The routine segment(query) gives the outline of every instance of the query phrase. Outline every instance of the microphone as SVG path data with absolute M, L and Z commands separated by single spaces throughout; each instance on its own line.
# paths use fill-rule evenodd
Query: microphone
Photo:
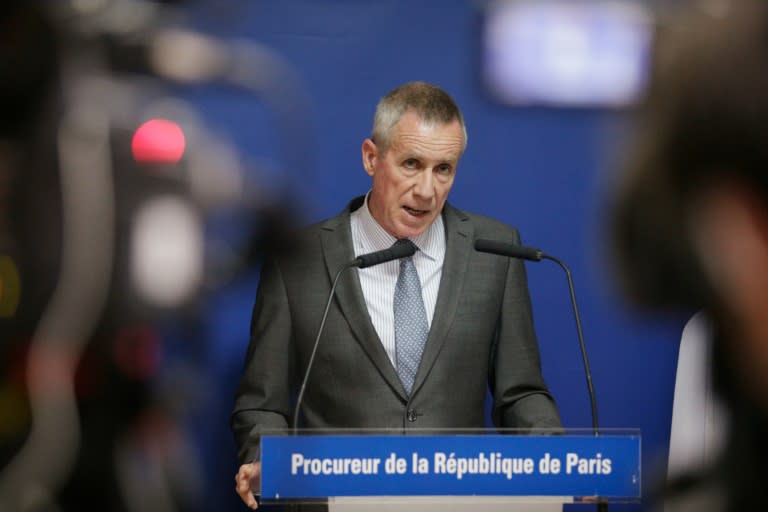
M 319 343 L 338 282 L 342 274 L 347 270 L 354 267 L 359 268 L 364 268 L 411 256 L 415 254 L 417 248 L 410 240 L 402 239 L 389 248 L 359 256 L 350 262 L 346 263 L 335 275 L 326 305 L 302 382 L 294 410 L 292 431 L 294 435 L 297 433 L 299 413 L 305 390 Z
M 582 331 L 581 321 L 577 304 L 574 286 L 570 270 L 563 261 L 538 249 L 494 240 L 476 239 L 474 246 L 477 251 L 538 262 L 544 259 L 555 261 L 564 271 L 567 278 L 576 326 L 583 362 L 588 392 L 591 406 L 592 424 L 594 435 L 599 435 L 598 413 L 591 372 Z
M 389 248 L 371 253 L 365 254 L 358 257 L 351 264 L 360 268 L 365 268 L 398 259 L 414 255 L 417 247 L 410 241 L 404 242 L 399 241 Z
M 479 239 L 475 241 L 475 249 L 481 252 L 485 252 L 490 253 L 537 262 L 541 260 L 544 256 L 543 252 L 537 249 L 527 247 L 519 245 L 515 245 L 499 241 L 483 239 Z

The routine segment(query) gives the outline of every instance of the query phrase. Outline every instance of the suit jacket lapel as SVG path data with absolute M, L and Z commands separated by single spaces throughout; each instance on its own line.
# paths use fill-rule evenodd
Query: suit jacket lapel
M 354 335 L 382 376 L 388 383 L 406 401 L 406 393 L 370 319 L 357 272 L 351 269 L 346 271 L 348 275 L 340 277 L 336 292 L 336 300 Z M 349 215 L 356 201 L 353 201 L 345 211 L 324 223 L 321 230 L 322 245 L 326 266 L 331 282 L 342 267 L 354 258 Z
M 433 366 L 444 343 L 449 329 L 456 312 L 463 288 L 468 263 L 473 247 L 473 229 L 468 217 L 458 210 L 446 204 L 444 210 L 444 217 L 446 232 L 446 249 L 436 305 L 430 331 L 420 365 L 416 376 L 412 393 L 416 392 L 423 382 Z

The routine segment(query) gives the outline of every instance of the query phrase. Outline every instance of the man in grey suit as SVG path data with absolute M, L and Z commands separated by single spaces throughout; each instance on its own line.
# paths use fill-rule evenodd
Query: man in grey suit
M 448 94 L 433 85 L 413 81 L 390 92 L 378 103 L 371 137 L 362 143 L 363 166 L 373 181 L 369 193 L 352 201 L 340 215 L 302 230 L 300 249 L 287 256 L 265 260 L 252 318 L 251 339 L 231 421 L 242 465 L 236 476 L 236 491 L 250 508 L 258 507 L 252 491 L 260 476 L 258 438 L 263 430 L 292 427 L 294 396 L 307 367 L 335 274 L 358 255 L 389 248 L 398 240 L 408 239 L 416 245 L 414 257 L 349 271 L 341 277 L 306 385 L 300 428 L 384 428 L 396 430 L 485 427 L 485 402 L 490 390 L 494 423 L 501 428 L 560 428 L 558 411 L 542 377 L 525 270 L 521 261 L 474 251 L 475 238 L 519 242 L 516 229 L 485 217 L 463 212 L 446 203 L 467 138 L 462 114 Z M 417 274 L 421 293 L 404 300 L 403 283 Z M 409 279 L 404 264 L 416 267 Z M 402 370 L 413 364 L 411 375 Z

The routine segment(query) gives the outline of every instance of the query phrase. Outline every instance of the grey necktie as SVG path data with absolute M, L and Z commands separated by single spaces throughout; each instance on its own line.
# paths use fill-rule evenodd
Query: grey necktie
M 393 305 L 394 309 L 394 325 L 397 371 L 406 391 L 410 395 L 429 331 L 425 307 L 423 301 L 421 285 L 412 257 L 400 259 L 400 268 L 395 290 Z M 395 244 L 414 244 L 410 240 L 400 239 Z

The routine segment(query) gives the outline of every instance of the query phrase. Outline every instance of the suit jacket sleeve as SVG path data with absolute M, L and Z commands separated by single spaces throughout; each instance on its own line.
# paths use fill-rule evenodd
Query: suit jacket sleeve
M 231 426 L 238 448 L 238 456 L 242 464 L 259 459 L 259 444 L 261 432 L 266 429 L 284 429 L 288 427 L 292 412 L 291 401 L 293 363 L 292 335 L 290 307 L 280 268 L 275 261 L 267 260 L 263 265 L 251 321 L 250 338 L 243 374 L 236 393 L 234 410 L 231 417 Z
M 561 428 L 561 422 L 555 402 L 548 390 L 541 373 L 541 365 L 538 344 L 534 329 L 531 304 L 524 261 L 509 257 L 504 293 L 496 333 L 496 344 L 490 384 L 494 395 L 494 420 L 497 425 L 508 428 Z M 514 242 L 519 243 L 519 234 L 515 231 L 513 235 Z

